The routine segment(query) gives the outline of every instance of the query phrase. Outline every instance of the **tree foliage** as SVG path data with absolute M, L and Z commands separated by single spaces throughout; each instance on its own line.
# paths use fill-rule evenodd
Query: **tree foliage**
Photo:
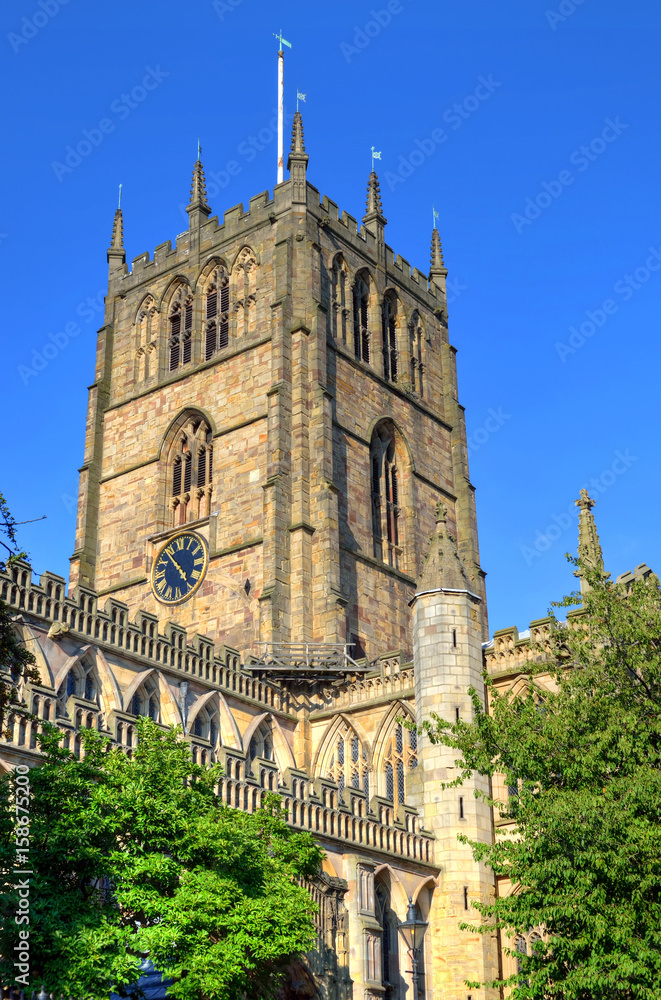
M 492 933 L 496 924 L 508 936 L 514 954 L 514 936 L 540 927 L 544 934 L 529 956 L 519 955 L 519 973 L 502 984 L 513 987 L 512 997 L 551 1000 L 652 1000 L 661 996 L 661 593 L 657 580 L 636 583 L 627 591 L 605 580 L 602 575 L 585 570 L 592 588 L 583 600 L 583 610 L 570 612 L 567 623 L 559 622 L 552 611 L 551 655 L 539 647 L 537 661 L 526 666 L 527 690 L 517 695 L 497 693 L 492 679 L 486 678 L 490 711 L 484 711 L 477 693 L 473 690 L 474 721 L 450 725 L 435 717 L 425 726 L 432 739 L 458 750 L 459 783 L 473 772 L 491 776 L 499 773 L 512 791 L 507 802 L 495 803 L 516 833 L 497 837 L 496 844 L 470 843 L 475 859 L 488 863 L 497 876 L 509 879 L 516 890 L 487 904 L 477 904 L 480 931 Z M 572 595 L 554 607 L 579 603 L 578 595 Z
M 33 654 L 29 651 L 19 636 L 13 623 L 11 610 L 4 602 L 0 600 L 0 735 L 4 730 L 8 712 L 12 710 L 24 715 L 28 715 L 27 707 L 22 704 L 19 694 L 21 686 L 29 681 L 36 682 L 40 679 Z M 4 496 L 0 492 L 0 537 L 0 548 L 5 549 L 6 555 L 0 555 L 0 570 L 4 570 L 19 560 L 26 558 L 26 553 L 18 549 L 16 528 L 17 524 L 10 511 Z
M 216 795 L 219 767 L 204 768 L 193 763 L 189 746 L 175 728 L 165 733 L 149 719 L 139 719 L 139 741 L 131 757 L 93 730 L 83 731 L 84 758 L 79 760 L 61 746 L 61 735 L 51 726 L 41 739 L 44 759 L 31 770 L 31 860 L 32 864 L 30 944 L 33 982 L 57 995 L 106 999 L 111 990 L 129 996 L 145 952 L 172 983 L 168 994 L 178 1000 L 237 1000 L 274 997 L 283 973 L 294 956 L 315 946 L 314 906 L 304 883 L 320 869 L 322 855 L 309 834 L 293 832 L 284 821 L 279 798 L 270 795 L 266 808 L 250 815 L 225 806 Z M 10 872 L 15 860 L 10 779 L 5 779 L 0 817 L 0 954 L 11 957 L 17 932 L 12 918 L 17 902 Z M 0 967 L 5 983 L 13 978 L 10 957 Z

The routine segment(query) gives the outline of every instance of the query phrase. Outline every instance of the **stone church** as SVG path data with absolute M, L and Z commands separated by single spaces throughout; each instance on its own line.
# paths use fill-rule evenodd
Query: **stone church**
M 483 571 L 480 566 L 474 497 L 468 469 L 464 413 L 458 398 L 454 348 L 449 341 L 445 269 L 439 233 L 431 232 L 431 270 L 422 272 L 389 248 L 377 175 L 368 176 L 366 212 L 360 223 L 309 183 L 301 114 L 295 114 L 286 181 L 217 217 L 211 214 L 201 161 L 193 168 L 187 231 L 126 263 L 122 211 L 116 211 L 108 255 L 108 291 L 89 402 L 75 541 L 69 580 L 47 572 L 37 582 L 21 563 L 0 578 L 1 593 L 38 662 L 42 681 L 22 693 L 33 714 L 59 725 L 72 752 L 81 755 L 79 729 L 91 725 L 130 751 L 138 715 L 183 727 L 197 762 L 222 762 L 221 798 L 238 809 L 255 810 L 270 789 L 283 796 L 292 825 L 312 832 L 327 856 L 313 893 L 319 905 L 317 949 L 291 970 L 288 997 L 324 1000 L 488 1000 L 496 992 L 466 987 L 465 980 L 487 981 L 509 971 L 502 941 L 458 929 L 476 899 L 487 900 L 497 891 L 491 874 L 456 837 L 491 841 L 497 816 L 473 794 L 484 782 L 443 790 L 442 782 L 454 776 L 453 755 L 401 724 L 436 712 L 448 719 L 470 718 L 469 686 L 481 689 L 484 660 L 510 678 L 526 657 L 526 638 L 505 629 L 489 643 Z M 12 736 L 0 746 L 0 768 L 36 761 L 35 723 L 12 717 Z M 424 933 L 417 951 L 409 948 L 401 927 L 415 919 Z

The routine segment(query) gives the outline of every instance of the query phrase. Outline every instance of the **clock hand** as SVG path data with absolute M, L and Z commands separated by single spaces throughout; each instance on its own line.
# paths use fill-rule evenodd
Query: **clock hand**
M 181 577 L 183 578 L 184 582 L 188 583 L 188 579 L 186 575 L 176 560 L 171 556 L 169 552 L 165 548 L 165 553 L 177 569 Z

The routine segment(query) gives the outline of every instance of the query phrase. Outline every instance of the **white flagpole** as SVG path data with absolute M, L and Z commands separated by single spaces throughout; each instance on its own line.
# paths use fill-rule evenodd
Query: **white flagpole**
M 278 52 L 278 153 L 277 176 L 277 184 L 282 183 L 284 178 L 283 134 L 284 130 L 284 52 L 281 46 Z

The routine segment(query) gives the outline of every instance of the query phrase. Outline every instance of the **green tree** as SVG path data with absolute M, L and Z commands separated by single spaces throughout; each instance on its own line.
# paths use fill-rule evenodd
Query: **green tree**
M 79 760 L 61 746 L 61 735 L 51 726 L 41 739 L 44 759 L 31 770 L 31 913 L 30 920 L 31 985 L 66 996 L 106 999 L 111 989 L 124 995 L 138 977 L 138 967 L 147 952 L 160 972 L 173 980 L 168 993 L 177 1000 L 237 1000 L 274 997 L 291 958 L 315 945 L 314 907 L 304 881 L 318 873 L 323 855 L 309 834 L 292 831 L 285 822 L 279 798 L 270 795 L 266 808 L 251 815 L 225 806 L 215 792 L 220 767 L 203 768 L 193 763 L 189 746 L 176 728 L 164 733 L 152 720 L 139 719 L 139 741 L 131 757 L 94 731 L 83 732 L 84 758 Z M 17 934 L 13 918 L 17 903 L 11 872 L 14 861 L 14 833 L 11 809 L 12 782 L 5 780 L 0 821 L 0 925 L 0 955 L 12 956 Z M 12 957 L 0 964 L 4 982 L 13 980 Z
M 20 638 L 13 623 L 11 610 L 4 602 L 0 601 L 0 736 L 5 729 L 7 714 L 12 710 L 20 714 L 29 715 L 27 708 L 21 701 L 19 694 L 20 686 L 29 681 L 36 682 L 40 680 L 34 657 Z M 26 558 L 26 553 L 18 549 L 16 528 L 17 524 L 10 511 L 4 496 L 0 492 L 0 537 L 0 548 L 5 550 L 6 555 L 0 555 L 0 570 L 3 571 L 18 561 Z
M 506 935 L 527 933 L 533 928 L 544 927 L 546 938 L 535 943 L 532 956 L 519 955 L 519 974 L 500 984 L 513 987 L 512 997 L 551 1000 L 657 1000 L 661 993 L 661 594 L 657 579 L 636 583 L 627 591 L 605 580 L 602 572 L 582 567 L 591 588 L 583 598 L 583 609 L 571 611 L 564 625 L 552 613 L 551 652 L 537 648 L 537 662 L 527 665 L 527 692 L 515 696 L 498 694 L 491 679 L 486 677 L 490 710 L 486 713 L 473 690 L 474 721 L 449 725 L 436 716 L 425 727 L 432 739 L 458 750 L 459 783 L 472 772 L 504 775 L 506 785 L 517 792 L 498 805 L 516 833 L 497 837 L 495 844 L 470 843 L 475 859 L 487 863 L 498 876 L 509 878 L 517 890 L 488 904 L 476 904 L 481 933 L 493 933 L 494 924 Z M 581 601 L 575 593 L 554 607 L 570 606 Z

